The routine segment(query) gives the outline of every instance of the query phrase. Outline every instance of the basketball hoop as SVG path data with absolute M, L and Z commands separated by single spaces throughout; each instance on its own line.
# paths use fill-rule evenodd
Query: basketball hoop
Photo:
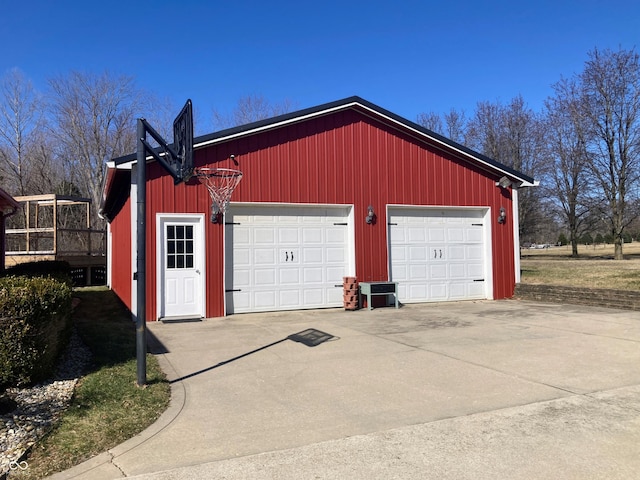
M 194 173 L 200 182 L 206 185 L 212 200 L 211 211 L 211 223 L 218 223 L 221 217 L 225 212 L 230 200 L 231 195 L 242 178 L 242 172 L 238 170 L 223 168 L 208 168 L 204 167 L 194 169 Z

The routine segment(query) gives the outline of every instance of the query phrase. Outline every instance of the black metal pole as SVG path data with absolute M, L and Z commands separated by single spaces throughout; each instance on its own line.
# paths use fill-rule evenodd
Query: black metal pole
M 146 385 L 146 265 L 146 149 L 144 143 L 146 139 L 146 130 L 142 119 L 137 120 L 137 160 L 136 164 L 137 174 L 136 178 L 137 218 L 137 286 L 136 341 L 137 375 L 137 383 L 139 387 Z

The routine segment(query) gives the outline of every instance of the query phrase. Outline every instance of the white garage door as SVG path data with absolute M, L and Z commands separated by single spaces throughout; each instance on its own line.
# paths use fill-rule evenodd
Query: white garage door
M 485 267 L 491 263 L 486 259 L 484 222 L 485 210 L 459 210 L 424 208 L 389 208 L 390 265 L 392 281 L 398 282 L 399 300 L 406 303 L 419 302 L 460 300 L 489 298 Z
M 343 276 L 349 275 L 350 256 L 349 207 L 306 207 L 286 206 L 232 205 L 227 212 L 225 221 L 226 225 L 226 314 L 343 306 Z

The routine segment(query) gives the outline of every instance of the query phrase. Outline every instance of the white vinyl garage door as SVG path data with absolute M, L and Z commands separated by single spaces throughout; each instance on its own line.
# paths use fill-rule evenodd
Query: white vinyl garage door
M 390 266 L 392 281 L 398 282 L 399 300 L 404 303 L 477 299 L 489 298 L 490 283 L 487 277 L 487 267 L 490 263 L 486 247 L 485 210 L 459 209 L 461 210 L 411 207 L 395 207 L 389 209 Z
M 274 205 L 270 206 L 250 205 L 231 205 L 225 217 L 226 264 L 225 268 L 226 314 L 303 309 L 342 306 L 343 277 L 349 274 L 353 249 L 350 245 L 349 207 L 329 207 Z

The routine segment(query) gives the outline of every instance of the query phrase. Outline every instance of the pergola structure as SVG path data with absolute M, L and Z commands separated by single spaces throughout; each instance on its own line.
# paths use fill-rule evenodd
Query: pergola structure
M 93 229 L 91 222 L 91 200 L 86 198 L 53 194 L 22 196 L 14 197 L 22 209 L 20 214 L 16 214 L 7 222 L 6 237 L 6 267 L 28 262 L 48 260 L 66 261 L 71 265 L 74 278 L 79 283 L 88 284 L 105 283 L 104 273 L 106 266 L 106 231 L 102 229 Z

